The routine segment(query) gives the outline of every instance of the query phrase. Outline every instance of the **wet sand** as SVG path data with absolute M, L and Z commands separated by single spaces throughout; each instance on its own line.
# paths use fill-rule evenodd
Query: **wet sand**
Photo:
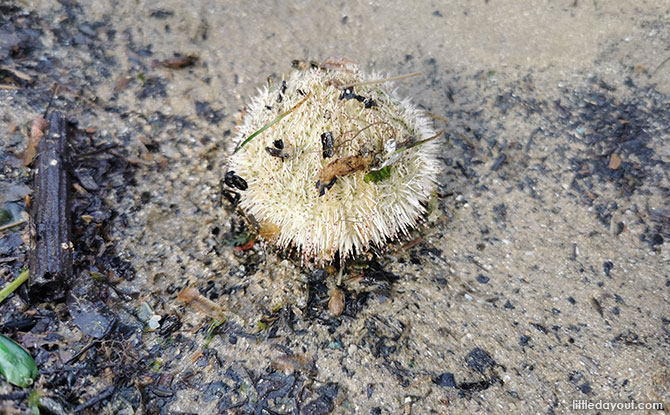
M 115 212 L 110 221 L 115 252 L 132 266 L 134 277 L 118 284 L 133 300 L 108 300 L 128 324 L 138 324 L 129 313 L 145 302 L 165 321 L 172 315 L 183 324 L 175 331 L 145 331 L 141 337 L 150 362 L 159 361 L 155 384 L 171 390 L 170 396 L 151 395 L 156 413 L 224 413 L 225 407 L 248 400 L 230 413 L 253 413 L 261 402 L 279 413 L 327 414 L 470 413 L 573 413 L 573 400 L 657 402 L 670 406 L 670 287 L 670 190 L 670 62 L 670 8 L 661 1 L 631 5 L 605 1 L 507 2 L 481 1 L 469 3 L 346 2 L 327 5 L 305 1 L 268 5 L 203 1 L 192 4 L 170 1 L 69 6 L 56 2 L 26 2 L 41 26 L 39 54 L 49 57 L 54 67 L 37 78 L 46 85 L 55 79 L 79 92 L 63 93 L 60 105 L 83 125 L 98 129 L 92 139 L 118 144 L 139 161 L 123 184 L 105 190 L 105 206 Z M 365 69 L 395 75 L 421 71 L 424 75 L 395 84 L 400 94 L 447 121 L 442 145 L 439 208 L 413 236 L 413 246 L 395 242 L 376 262 L 384 272 L 366 270 L 362 279 L 351 266 L 345 276 L 346 310 L 339 318 L 328 314 L 328 292 L 338 276 L 310 270 L 258 243 L 246 252 L 234 249 L 244 220 L 221 204 L 219 184 L 242 108 L 268 78 L 290 72 L 292 59 L 322 60 L 330 56 L 350 56 Z M 200 357 L 207 332 L 208 317 L 176 300 L 177 292 L 190 284 L 224 308 L 229 321 Z M 42 111 L 49 94 L 1 91 L 2 125 L 23 123 Z M 315 373 L 281 363 L 275 380 L 279 391 L 294 376 L 289 395 L 271 400 L 260 391 L 261 377 L 271 376 L 289 352 L 314 358 Z M 198 55 L 195 65 L 178 70 L 152 64 L 176 53 Z M 135 396 L 135 390 L 118 391 L 107 409 Z M 76 337 L 63 349 L 75 351 L 85 339 Z M 6 149 L 12 137 L 2 134 Z

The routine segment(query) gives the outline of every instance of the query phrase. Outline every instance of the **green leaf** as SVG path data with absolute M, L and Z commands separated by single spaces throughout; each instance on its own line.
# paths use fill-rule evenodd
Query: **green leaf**
M 24 269 L 15 280 L 7 284 L 0 291 L 0 303 L 6 299 L 10 295 L 23 283 L 28 280 L 29 276 L 29 269 Z
M 27 387 L 32 384 L 38 372 L 36 364 L 30 354 L 18 344 L 12 340 L 0 334 L 0 372 L 7 380 L 11 384 L 21 387 Z
M 225 323 L 225 321 L 216 319 L 212 319 L 212 320 L 208 329 L 207 335 L 203 344 L 204 349 L 208 348 L 213 338 L 215 330 L 220 326 Z
M 391 174 L 391 165 L 382 168 L 378 170 L 372 170 L 365 175 L 364 178 L 365 182 L 367 183 L 371 182 L 376 183 L 382 180 L 389 178 Z
M 275 124 L 294 111 L 308 99 L 310 95 L 308 93 L 303 99 L 290 109 L 284 112 L 252 134 L 240 144 L 237 147 L 233 152 L 234 155 L 236 153 L 254 138 Z
M 39 401 L 41 397 L 41 393 L 36 389 L 33 389 L 27 398 L 27 401 L 33 415 L 40 415 L 39 405 Z

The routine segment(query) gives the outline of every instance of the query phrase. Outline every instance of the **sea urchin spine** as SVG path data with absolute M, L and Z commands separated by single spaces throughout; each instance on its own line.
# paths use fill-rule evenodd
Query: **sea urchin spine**
M 229 162 L 229 172 L 235 172 L 226 180 L 242 191 L 238 206 L 261 226 L 273 232 L 259 232 L 280 249 L 296 249 L 307 262 L 325 263 L 332 261 L 338 251 L 341 259 L 367 251 L 371 244 L 381 248 L 389 240 L 408 233 L 425 211 L 424 205 L 434 188 L 438 171 L 436 135 L 428 118 L 406 100 L 397 98 L 394 92 L 386 89 L 380 77 L 363 73 L 356 67 L 349 66 L 343 70 L 315 67 L 294 71 L 278 86 L 264 88 L 252 101 L 237 134 L 237 147 Z

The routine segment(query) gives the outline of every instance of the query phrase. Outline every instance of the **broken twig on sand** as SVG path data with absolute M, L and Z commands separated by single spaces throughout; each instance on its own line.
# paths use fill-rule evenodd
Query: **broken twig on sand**
M 38 157 L 35 165 L 34 194 L 32 216 L 34 227 L 33 246 L 30 255 L 30 274 L 31 278 L 30 295 L 41 300 L 51 300 L 63 298 L 69 285 L 72 273 L 72 258 L 73 246 L 71 241 L 70 226 L 69 198 L 70 178 L 66 167 L 69 161 L 67 153 L 67 122 L 59 112 L 53 112 L 49 117 L 49 130 L 47 135 L 41 139 L 38 148 Z

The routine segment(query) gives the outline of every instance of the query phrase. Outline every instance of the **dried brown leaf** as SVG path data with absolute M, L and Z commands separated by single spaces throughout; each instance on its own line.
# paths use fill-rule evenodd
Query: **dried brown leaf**
M 609 168 L 613 170 L 616 170 L 620 168 L 622 164 L 622 160 L 619 155 L 615 154 L 617 153 L 612 153 L 610 157 L 609 164 Z
M 337 159 L 330 163 L 321 170 L 318 178 L 321 183 L 329 183 L 335 178 L 348 175 L 360 170 L 366 169 L 372 161 L 372 159 L 368 157 L 356 156 L 350 156 Z
M 345 306 L 345 297 L 344 293 L 341 289 L 335 288 L 329 291 L 329 297 L 328 308 L 331 314 L 336 317 L 341 315 L 344 310 Z
M 123 76 L 117 80 L 113 91 L 115 95 L 116 94 L 127 87 L 129 83 L 133 80 L 133 78 L 129 76 Z
M 20 154 L 23 161 L 23 166 L 27 166 L 31 164 L 34 158 L 37 153 L 37 148 L 41 139 L 43 137 L 48 126 L 48 122 L 40 116 L 39 116 L 34 119 L 31 127 L 29 140 L 28 145 L 25 151 Z
M 285 354 L 271 361 L 271 366 L 276 370 L 280 370 L 286 372 L 300 371 L 312 376 L 315 376 L 319 373 L 316 367 L 314 358 L 306 354 Z
M 160 65 L 167 68 L 175 69 L 179 69 L 187 67 L 193 65 L 198 59 L 198 55 L 185 55 L 187 56 L 179 55 L 175 55 L 174 57 L 166 59 L 160 62 Z
M 186 287 L 178 294 L 177 299 L 180 301 L 192 306 L 202 313 L 220 321 L 225 320 L 222 307 L 200 294 L 196 288 Z

